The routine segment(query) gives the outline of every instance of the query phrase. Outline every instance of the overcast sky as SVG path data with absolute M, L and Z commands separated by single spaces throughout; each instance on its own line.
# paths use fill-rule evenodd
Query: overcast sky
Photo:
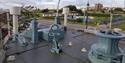
M 0 8 L 9 8 L 11 6 L 16 6 L 27 5 L 31 5 L 35 6 L 39 8 L 52 8 L 50 9 L 55 8 L 56 8 L 56 7 L 58 0 L 0 0 Z M 89 0 L 90 4 L 90 6 L 94 6 L 94 4 L 99 3 L 105 4 L 103 5 L 105 6 L 108 7 L 106 6 L 110 7 L 112 6 L 113 7 L 124 7 L 125 5 L 125 1 L 124 3 L 125 0 Z M 85 7 L 88 0 L 61 0 L 60 7 L 61 8 L 68 5 L 76 5 L 78 8 Z

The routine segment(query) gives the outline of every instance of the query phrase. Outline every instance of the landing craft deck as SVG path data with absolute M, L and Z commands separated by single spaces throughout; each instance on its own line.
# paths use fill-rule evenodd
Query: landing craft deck
M 68 26 L 67 25 L 67 19 L 69 8 L 63 8 L 64 18 L 64 24 L 62 27 L 59 14 L 59 6 L 60 0 L 58 1 L 57 10 L 57 15 L 56 15 L 54 23 L 52 25 L 48 27 L 46 25 L 50 24 L 48 23 L 44 26 L 48 28 L 42 28 L 43 27 L 42 25 L 40 26 L 37 21 L 34 17 L 31 23 L 31 27 L 29 27 L 29 30 L 26 30 L 26 33 L 21 32 L 22 30 L 27 29 L 28 25 L 28 23 L 26 27 L 25 26 L 21 26 L 26 28 L 19 30 L 19 26 L 18 19 L 19 15 L 21 15 L 21 7 L 19 7 L 15 6 L 10 9 L 10 14 L 12 15 L 13 19 L 13 30 L 12 34 L 10 38 L 4 46 L 3 49 L 6 51 L 7 63 L 90 63 L 90 61 L 93 63 L 125 63 L 124 58 L 125 60 L 124 50 L 120 49 L 121 48 L 119 47 L 124 48 L 123 45 L 125 45 L 122 40 L 118 45 L 119 40 L 123 38 L 125 38 L 125 35 L 116 31 L 112 30 L 113 14 L 114 13 L 110 12 L 111 14 L 110 22 L 109 26 L 110 30 L 105 30 L 103 29 L 105 28 L 107 29 L 107 27 L 102 26 L 103 28 L 102 28 L 103 30 L 98 30 L 98 33 L 96 28 L 92 29 L 88 27 L 88 16 L 89 18 L 88 12 L 90 4 L 87 1 L 86 15 L 85 26 L 86 24 L 85 28 L 82 25 L 81 27 L 77 26 L 76 27 L 77 29 L 71 26 Z M 68 28 L 68 30 L 67 31 L 67 26 Z M 9 26 L 8 29 L 10 29 Z M 19 33 L 20 31 L 21 33 L 21 34 Z M 118 46 L 119 44 L 120 46 L 120 47 Z M 96 31 L 97 33 L 94 32 Z M 95 42 L 100 42 L 98 43 Z
M 91 34 L 87 34 L 75 31 L 74 29 L 74 31 L 68 30 L 67 35 L 66 33 L 65 39 L 61 41 L 61 47 L 63 51 L 61 54 L 54 54 L 50 52 L 51 47 L 52 49 L 52 44 L 49 43 L 44 41 L 40 41 L 37 45 L 34 45 L 30 43 L 29 44 L 27 47 L 22 47 L 17 43 L 11 43 L 11 42 L 6 45 L 8 45 L 10 49 L 7 50 L 7 55 L 15 55 L 16 57 L 17 58 L 13 61 L 8 63 L 90 63 L 88 59 L 88 53 L 92 44 L 96 42 L 97 42 L 97 38 L 96 36 Z M 83 52 L 82 53 L 81 49 L 84 48 L 87 50 Z M 72 46 L 67 45 L 69 44 L 67 43 L 72 42 Z M 122 43 L 121 47 L 125 44 L 121 42 Z M 29 42 L 30 42 L 29 38 L 28 41 Z

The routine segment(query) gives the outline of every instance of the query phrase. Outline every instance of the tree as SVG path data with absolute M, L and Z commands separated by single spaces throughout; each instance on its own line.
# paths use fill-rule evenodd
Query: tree
M 82 10 L 78 9 L 77 11 L 80 15 L 84 15 L 83 14 Z
M 60 8 L 59 13 L 62 13 L 63 10 L 61 9 Z
M 70 11 L 77 11 L 77 9 L 75 5 L 70 5 L 65 7 L 68 7 Z
M 123 11 L 123 9 L 121 8 L 116 8 L 113 10 L 118 11 Z
M 48 7 L 47 9 L 43 9 L 42 12 L 44 13 L 45 12 L 49 12 Z

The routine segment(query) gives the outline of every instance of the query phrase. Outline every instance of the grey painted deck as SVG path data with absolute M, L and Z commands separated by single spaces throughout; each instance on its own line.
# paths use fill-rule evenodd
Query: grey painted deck
M 90 48 L 91 44 L 92 44 L 97 41 L 95 41 L 96 37 L 92 35 L 88 34 L 78 33 L 75 31 L 68 31 L 64 40 L 61 41 L 61 43 L 63 51 L 62 53 L 58 55 L 56 54 L 51 53 L 50 50 L 52 46 L 53 45 L 49 43 L 44 41 L 40 42 L 34 46 L 35 45 L 31 44 L 26 47 L 21 47 L 19 43 L 8 43 L 8 46 L 11 48 L 7 50 L 7 55 L 14 55 L 16 56 L 16 60 L 12 62 L 9 63 L 82 63 L 86 62 L 84 63 L 89 63 L 87 56 L 87 54 Z M 81 52 L 82 47 L 83 48 L 86 48 L 87 50 L 87 52 Z M 70 42 L 74 43 L 73 44 L 73 46 L 69 47 L 68 44 Z
M 4 50 L 0 50 L 0 63 L 2 63 L 4 61 L 5 55 L 5 51 Z
M 50 50 L 52 46 L 52 44 L 45 41 L 41 41 L 37 44 L 35 45 L 31 44 L 29 38 L 27 42 L 30 44 L 26 47 L 21 47 L 19 43 L 12 43 L 10 42 L 8 43 L 9 49 L 8 49 L 6 54 L 9 55 L 14 55 L 16 56 L 16 60 L 8 63 L 90 63 L 88 59 L 88 55 L 87 57 L 89 51 L 92 44 L 97 42 L 98 38 L 95 35 L 83 33 L 80 33 L 75 30 L 71 29 L 69 29 L 64 39 L 65 40 L 63 40 L 60 42 L 62 47 L 63 52 L 60 54 L 59 55 L 51 53 Z M 125 46 L 125 42 L 124 44 L 125 41 L 121 41 L 120 47 L 121 45 L 121 47 Z M 86 48 L 87 50 L 87 52 L 81 52 L 82 47 L 83 48 Z M 69 47 L 68 44 L 70 42 L 74 43 L 73 44 L 73 46 Z
M 62 53 L 58 55 L 56 54 L 52 54 L 50 51 L 50 50 L 52 46 L 50 43 L 43 41 L 38 44 L 35 45 L 35 46 L 32 44 L 28 45 L 25 49 L 25 47 L 21 47 L 18 43 L 14 44 L 15 43 L 11 43 L 7 44 L 11 47 L 10 48 L 8 51 L 7 49 L 7 55 L 11 55 L 12 54 L 16 56 L 16 60 L 12 62 L 8 62 L 11 63 L 90 63 L 88 59 L 88 55 L 87 57 L 88 51 L 89 51 L 91 46 L 93 43 L 97 42 L 97 37 L 93 35 L 89 34 L 82 33 L 78 33 L 74 31 L 68 31 L 66 36 L 64 40 L 62 41 L 61 42 L 63 51 Z M 70 47 L 68 46 L 68 42 L 69 42 L 71 41 L 73 44 L 74 45 Z M 83 48 L 86 48 L 87 50 L 87 52 L 81 52 L 82 47 Z M 121 46 L 125 45 L 125 43 L 120 42 L 122 43 Z M 16 54 L 14 53 L 17 52 Z M 19 53 L 20 52 L 22 53 Z

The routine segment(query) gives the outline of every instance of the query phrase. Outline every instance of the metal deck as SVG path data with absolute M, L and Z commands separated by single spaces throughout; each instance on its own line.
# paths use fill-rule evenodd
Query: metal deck
M 16 57 L 15 61 L 7 62 L 10 63 L 90 63 L 88 59 L 88 53 L 92 44 L 97 42 L 98 38 L 94 35 L 81 32 L 78 32 L 75 30 L 68 29 L 68 31 L 64 39 L 65 40 L 60 41 L 61 43 L 61 44 L 63 51 L 62 53 L 58 55 L 59 54 L 54 54 L 50 52 L 50 50 L 52 46 L 52 44 L 45 41 L 40 41 L 38 44 L 34 45 L 30 43 L 30 39 L 28 37 L 27 40 L 28 38 L 27 42 L 29 42 L 29 45 L 26 47 L 19 46 L 21 45 L 18 43 L 13 43 L 9 42 L 7 45 L 9 46 L 9 49 L 8 49 L 6 54 L 9 55 L 15 55 Z M 86 48 L 87 52 L 82 52 L 81 50 L 82 48 Z M 122 48 L 125 44 L 124 42 L 123 44 L 122 40 L 120 45 Z M 72 46 L 68 46 L 69 41 L 70 43 L 71 41 L 73 45 Z

